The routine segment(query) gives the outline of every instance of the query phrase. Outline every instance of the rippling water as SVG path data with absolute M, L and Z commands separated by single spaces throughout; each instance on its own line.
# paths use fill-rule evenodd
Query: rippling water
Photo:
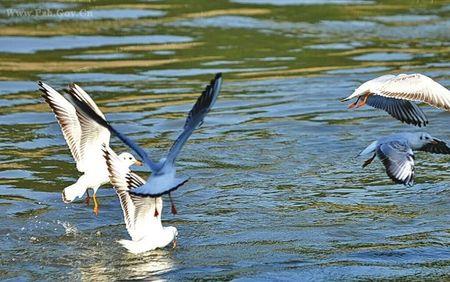
M 417 153 L 417 184 L 410 188 L 391 184 L 378 161 L 364 170 L 355 155 L 378 136 L 419 129 L 399 123 L 383 112 L 367 108 L 349 112 L 339 101 L 362 82 L 385 73 L 422 72 L 449 87 L 450 22 L 448 1 L 281 0 L 177 1 L 120 2 L 59 1 L 35 4 L 9 1 L 0 3 L 0 222 L 0 278 L 13 280 L 96 279 L 214 279 L 261 280 L 284 279 L 318 280 L 450 278 L 450 228 L 449 157 Z M 101 209 L 98 217 L 81 201 L 68 205 L 61 202 L 60 191 L 79 176 L 55 119 L 40 98 L 35 81 L 43 80 L 59 89 L 74 81 L 93 96 L 112 122 L 156 156 L 164 154 L 181 129 L 185 115 L 208 80 L 218 71 L 225 73 L 223 91 L 213 111 L 185 147 L 179 162 L 179 173 L 191 176 L 191 181 L 173 194 L 180 213 L 174 216 L 164 209 L 164 224 L 176 226 L 179 231 L 179 246 L 136 256 L 128 254 L 115 240 L 128 237 L 117 198 L 109 186 L 99 190 Z M 450 140 L 449 114 L 424 106 L 430 121 L 427 131 L 437 137 Z M 113 147 L 120 151 L 126 148 L 114 138 Z

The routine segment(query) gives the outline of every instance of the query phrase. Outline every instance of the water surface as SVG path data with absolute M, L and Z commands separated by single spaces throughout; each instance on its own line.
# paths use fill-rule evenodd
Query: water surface
M 24 2 L 4 1 L 0 18 L 0 222 L 0 277 L 13 280 L 97 279 L 228 280 L 332 280 L 450 278 L 449 179 L 449 157 L 417 153 L 416 185 L 409 188 L 391 183 L 378 160 L 364 170 L 355 155 L 377 137 L 401 131 L 420 130 L 396 121 L 383 112 L 368 108 L 349 112 L 338 100 L 350 93 L 362 82 L 383 74 L 421 72 L 449 87 L 449 1 L 278 1 L 258 0 L 177 1 L 156 1 L 48 2 L 38 6 Z M 163 155 L 180 132 L 186 113 L 215 72 L 223 72 L 225 80 L 221 95 L 202 127 L 190 139 L 179 159 L 179 174 L 191 176 L 191 181 L 173 194 L 180 214 L 172 216 L 167 204 L 163 213 L 164 225 L 176 226 L 179 231 L 178 248 L 159 250 L 140 256 L 129 255 L 116 241 L 128 237 L 117 198 L 109 185 L 99 190 L 101 209 L 98 218 L 82 200 L 69 205 L 62 203 L 60 191 L 79 177 L 56 120 L 40 97 L 35 81 L 42 80 L 61 90 L 70 82 L 76 82 L 89 92 L 111 121 L 157 158 Z M 450 141 L 449 114 L 424 106 L 430 122 L 426 130 L 437 137 Z M 127 149 L 114 137 L 111 145 L 119 152 Z M 40 8 L 50 10 L 44 17 L 35 10 Z M 31 17 L 12 13 L 30 11 Z M 146 176 L 147 172 L 139 167 L 138 174 Z

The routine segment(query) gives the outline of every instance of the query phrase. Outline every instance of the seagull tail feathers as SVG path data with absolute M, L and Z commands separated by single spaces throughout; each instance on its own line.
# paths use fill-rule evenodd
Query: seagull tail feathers
M 73 201 L 77 198 L 80 197 L 80 198 L 84 195 L 86 191 L 86 187 L 77 182 L 65 188 L 62 193 L 62 198 L 65 203 L 69 203 Z
M 357 157 L 367 155 L 375 152 L 377 145 L 377 141 L 372 142 L 368 147 L 367 147 L 357 155 Z

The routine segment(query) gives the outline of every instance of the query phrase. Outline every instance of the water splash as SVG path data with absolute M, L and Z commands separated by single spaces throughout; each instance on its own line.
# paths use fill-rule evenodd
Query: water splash
M 78 233 L 78 229 L 75 226 L 68 222 L 58 220 L 57 223 L 58 224 L 62 226 L 65 230 L 65 235 L 69 236 L 70 235 L 76 235 Z

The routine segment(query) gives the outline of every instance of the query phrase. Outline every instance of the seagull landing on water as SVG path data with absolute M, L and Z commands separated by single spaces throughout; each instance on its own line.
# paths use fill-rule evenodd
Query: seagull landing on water
M 99 205 L 96 196 L 96 192 L 100 186 L 109 182 L 109 174 L 103 157 L 102 144 L 109 146 L 110 132 L 93 121 L 81 112 L 76 111 L 75 107 L 59 93 L 47 84 L 39 81 L 38 84 L 43 97 L 54 113 L 74 159 L 76 162 L 77 171 L 84 173 L 75 183 L 65 188 L 62 193 L 63 201 L 67 203 L 71 202 L 77 198 L 87 194 L 86 203 L 89 204 L 90 198 L 88 188 L 93 190 L 94 213 L 98 215 Z M 69 86 L 69 92 L 76 93 L 100 116 L 105 117 L 87 93 L 78 86 L 74 84 Z M 117 157 L 128 167 L 134 164 L 138 165 L 142 165 L 141 161 L 137 161 L 133 155 L 125 152 Z
M 357 101 L 349 105 L 349 108 L 358 108 L 367 105 L 384 110 L 397 119 L 408 124 L 412 124 L 420 127 L 425 126 L 428 122 L 427 118 L 423 112 L 413 101 L 423 102 L 446 111 L 450 111 L 450 91 L 446 88 L 425 75 L 419 74 L 401 74 L 396 76 L 392 75 L 385 75 L 366 82 L 359 87 L 348 97 L 340 101 L 346 101 L 357 97 Z
M 434 138 L 430 134 L 423 132 L 419 132 L 415 133 L 401 133 L 383 137 L 373 142 L 357 156 L 373 155 L 363 163 L 363 168 L 370 164 L 376 156 L 381 160 L 386 169 L 387 175 L 396 183 L 411 186 L 414 184 L 414 161 L 415 159 L 413 150 L 439 154 L 450 154 L 450 149 L 444 141 Z
M 183 128 L 183 130 L 170 149 L 166 157 L 157 162 L 153 162 L 144 150 L 127 137 L 117 130 L 91 107 L 78 93 L 72 92 L 70 98 L 72 103 L 76 105 L 77 109 L 83 112 L 99 124 L 107 129 L 114 134 L 140 156 L 144 163 L 148 166 L 152 173 L 145 184 L 143 183 L 129 192 L 132 195 L 143 197 L 159 197 L 168 193 L 172 206 L 172 213 L 177 213 L 171 197 L 170 193 L 180 187 L 190 179 L 186 177 L 176 177 L 175 159 L 179 154 L 183 146 L 196 128 L 202 124 L 205 117 L 215 102 L 220 92 L 222 81 L 222 76 L 219 72 L 202 93 L 199 97 L 189 113 Z
M 119 157 L 108 147 L 103 147 L 104 155 L 110 176 L 110 180 L 119 198 L 123 213 L 126 228 L 132 240 L 123 240 L 117 241 L 130 252 L 136 254 L 164 247 L 173 242 L 173 246 L 176 247 L 176 238 L 178 234 L 176 227 L 163 227 L 161 221 L 163 202 L 161 197 L 153 198 L 132 194 L 133 190 L 147 183 L 136 174 L 130 171 L 128 167 L 124 166 Z

